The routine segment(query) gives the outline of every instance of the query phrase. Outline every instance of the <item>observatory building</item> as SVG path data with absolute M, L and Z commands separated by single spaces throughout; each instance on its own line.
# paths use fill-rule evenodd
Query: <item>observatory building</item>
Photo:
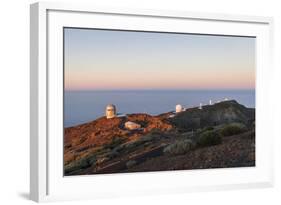
M 107 119 L 113 118 L 116 117 L 116 106 L 112 104 L 110 104 L 106 106 L 106 109 L 105 114 Z
M 178 104 L 177 106 L 176 104 L 175 111 L 177 113 L 179 113 L 183 111 L 183 109 L 182 105 Z
M 129 130 L 136 130 L 141 128 L 141 125 L 134 122 L 128 121 L 125 123 L 125 128 Z

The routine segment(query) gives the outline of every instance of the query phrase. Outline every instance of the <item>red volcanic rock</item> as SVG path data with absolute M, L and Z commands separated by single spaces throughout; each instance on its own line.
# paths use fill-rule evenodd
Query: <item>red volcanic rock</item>
M 136 122 L 142 125 L 143 125 L 144 131 L 144 132 L 148 132 L 152 130 L 153 129 L 158 129 L 162 131 L 166 131 L 172 129 L 172 125 L 170 124 L 166 121 L 165 120 L 158 117 L 154 117 L 146 114 L 130 114 L 132 115 L 128 115 L 127 119 L 131 121 Z
M 96 148 L 110 143 L 113 139 L 117 137 L 121 138 L 125 141 L 133 141 L 138 139 L 138 138 L 154 129 L 165 131 L 172 129 L 172 125 L 163 119 L 156 116 L 151 116 L 147 114 L 131 114 L 124 117 L 117 117 L 109 119 L 102 117 L 96 120 L 80 125 L 64 129 L 64 158 L 66 163 L 81 157 L 83 155 L 92 151 Z M 140 124 L 142 129 L 141 130 L 131 131 L 127 130 L 124 125 L 126 121 L 131 121 Z

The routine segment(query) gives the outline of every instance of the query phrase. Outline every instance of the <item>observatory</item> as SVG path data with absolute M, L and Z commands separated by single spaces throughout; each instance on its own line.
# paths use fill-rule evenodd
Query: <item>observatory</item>
M 125 123 L 125 128 L 129 130 L 136 130 L 141 128 L 141 125 L 134 122 L 128 121 Z
M 106 109 L 105 114 L 107 119 L 113 118 L 116 117 L 116 106 L 112 104 L 110 104 L 106 106 Z
M 182 105 L 178 104 L 177 106 L 176 104 L 175 111 L 177 113 L 179 113 L 183 111 L 183 109 Z

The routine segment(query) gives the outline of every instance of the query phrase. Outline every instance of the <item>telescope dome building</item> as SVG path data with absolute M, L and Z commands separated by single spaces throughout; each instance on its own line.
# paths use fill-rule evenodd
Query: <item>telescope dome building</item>
M 107 119 L 113 118 L 116 117 L 116 106 L 112 104 L 110 104 L 106 106 L 106 109 L 105 114 Z
M 178 104 L 179 105 L 176 105 L 175 109 L 176 113 L 179 113 L 183 111 L 183 109 L 182 105 Z

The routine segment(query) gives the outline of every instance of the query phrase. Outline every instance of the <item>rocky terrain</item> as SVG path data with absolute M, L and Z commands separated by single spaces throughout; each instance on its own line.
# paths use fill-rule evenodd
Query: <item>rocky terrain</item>
M 231 167 L 255 166 L 255 109 L 247 108 L 233 100 L 205 106 L 201 109 L 195 108 L 191 108 L 176 114 L 172 112 L 164 113 L 157 116 L 153 116 L 146 114 L 131 114 L 121 117 L 117 117 L 110 119 L 102 117 L 91 122 L 77 126 L 65 128 L 64 139 L 64 170 L 66 176 L 73 175 L 115 173 L 172 170 L 212 168 Z M 141 128 L 132 130 L 125 127 L 125 123 L 129 121 L 139 124 Z

